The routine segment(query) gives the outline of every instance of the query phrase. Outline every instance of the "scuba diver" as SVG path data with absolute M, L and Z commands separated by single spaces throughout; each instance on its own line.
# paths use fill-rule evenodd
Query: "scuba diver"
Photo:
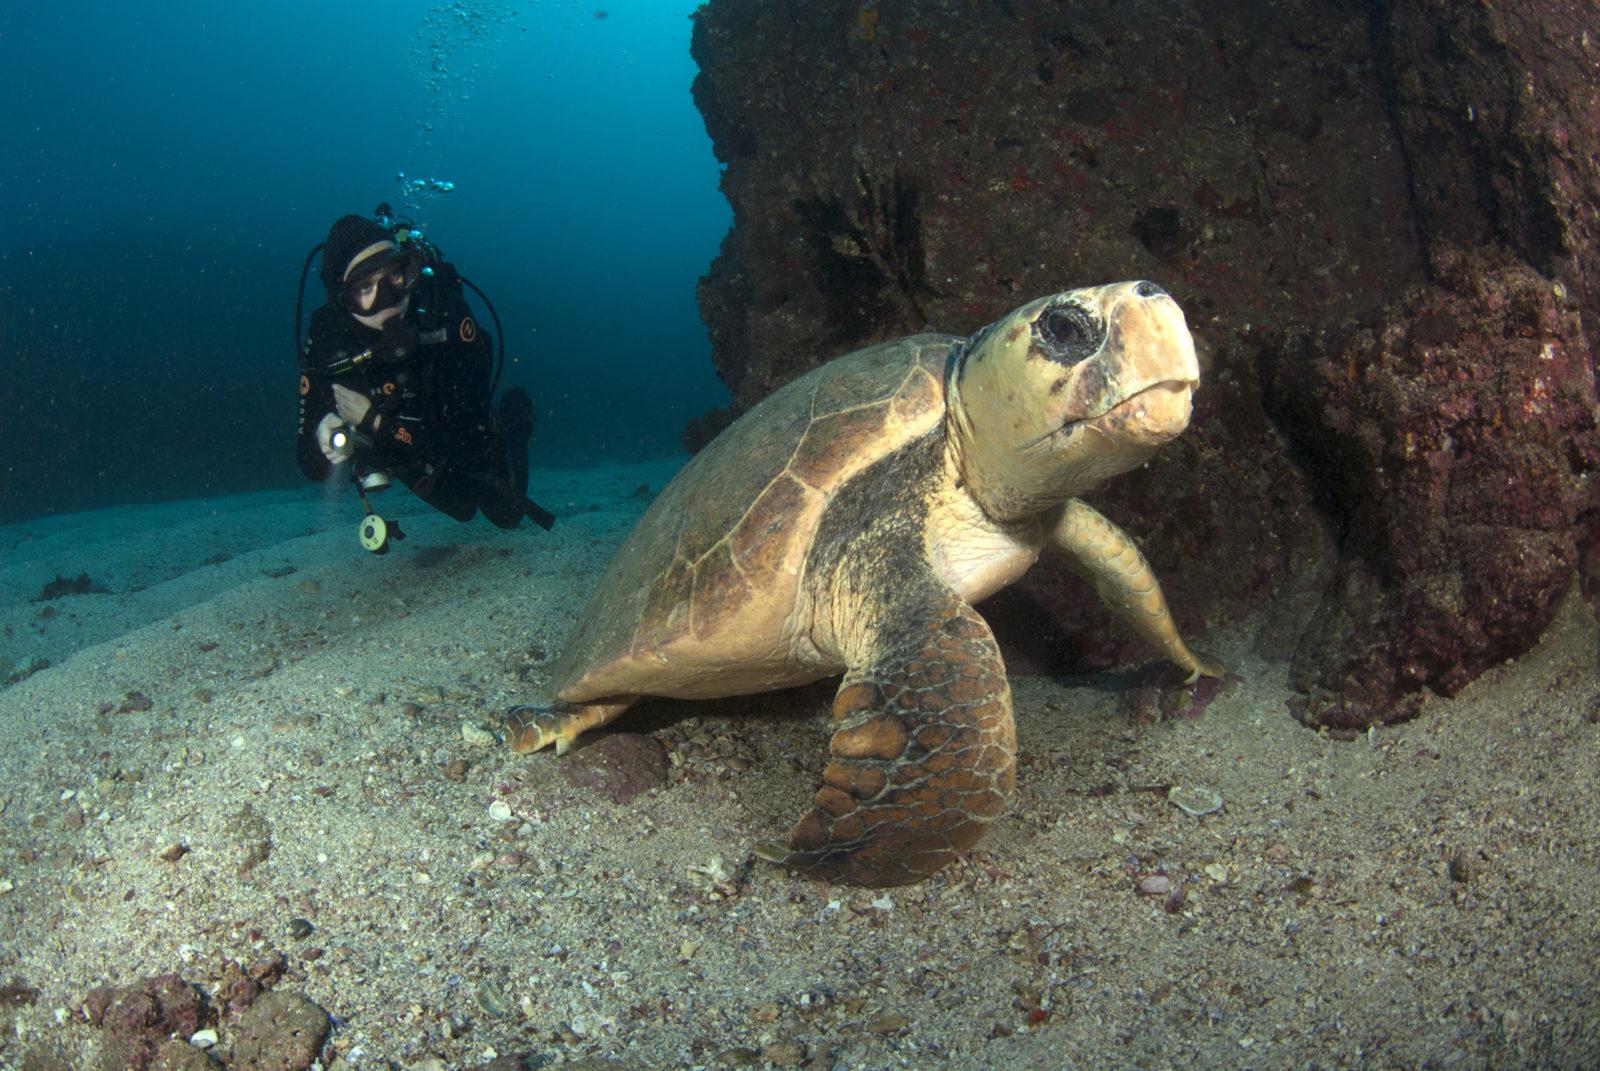
M 480 511 L 496 526 L 515 529 L 525 515 L 548 530 L 555 518 L 527 498 L 528 442 L 533 426 L 532 401 L 521 387 L 506 391 L 492 412 L 490 405 L 500 371 L 489 334 L 476 321 L 463 295 L 463 283 L 480 296 L 494 318 L 503 366 L 504 338 L 491 302 L 406 220 L 394 218 L 388 205 L 379 205 L 375 219 L 349 214 L 335 221 L 323 246 L 320 273 L 328 298 L 313 314 L 302 345 L 299 333 L 305 280 L 317 248 L 306 258 L 296 310 L 296 339 L 300 362 L 297 450 L 299 468 L 312 481 L 326 480 L 336 466 L 349 462 L 367 516 L 361 530 L 362 543 L 381 554 L 391 538 L 404 538 L 395 522 L 378 517 L 366 499 L 397 478 L 428 504 L 458 521 L 469 521 Z

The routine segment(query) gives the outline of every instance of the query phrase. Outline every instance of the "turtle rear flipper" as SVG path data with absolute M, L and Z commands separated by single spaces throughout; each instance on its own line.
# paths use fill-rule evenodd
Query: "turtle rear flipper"
M 984 619 L 945 587 L 942 600 L 915 612 L 886 614 L 868 651 L 868 663 L 846 674 L 832 708 L 841 723 L 829 742 L 832 756 L 811 810 L 791 829 L 789 850 L 763 845 L 757 854 L 805 876 L 848 884 L 882 886 L 909 884 L 934 874 L 975 843 L 1007 803 L 1015 782 L 1015 733 L 1009 687 L 997 645 Z

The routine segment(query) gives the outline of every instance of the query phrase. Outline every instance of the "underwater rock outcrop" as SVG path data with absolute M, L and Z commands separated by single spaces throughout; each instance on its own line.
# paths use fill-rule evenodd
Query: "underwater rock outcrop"
M 1449 692 L 1535 642 L 1581 561 L 1600 561 L 1600 489 L 1594 377 L 1600 318 L 1600 85 L 1588 75 L 1600 57 L 1600 0 L 1487 7 L 1435 0 L 1240 2 L 1004 3 L 711 0 L 694 20 L 695 96 L 724 171 L 735 222 L 699 292 L 717 369 L 741 409 L 829 356 L 925 328 L 964 333 L 1038 293 L 1116 278 L 1153 277 L 1186 305 L 1206 376 L 1190 431 L 1146 471 L 1122 479 L 1102 499 L 1141 539 L 1187 631 L 1266 605 L 1275 612 L 1271 647 L 1292 658 L 1306 721 L 1352 727 L 1412 714 L 1428 689 Z M 984 610 L 1024 664 L 1104 627 L 1074 579 L 1042 569 Z M 1040 607 L 1063 632 L 1038 629 Z

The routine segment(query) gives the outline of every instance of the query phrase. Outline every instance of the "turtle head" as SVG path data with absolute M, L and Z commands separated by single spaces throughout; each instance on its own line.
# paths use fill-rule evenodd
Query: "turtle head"
M 1155 283 L 1136 281 L 1062 292 L 1024 305 L 962 343 L 950 378 L 952 445 L 964 483 L 988 515 L 1009 521 L 1042 512 L 1144 462 L 1160 445 L 1181 433 L 1188 423 L 1199 372 L 1192 339 L 1180 306 Z

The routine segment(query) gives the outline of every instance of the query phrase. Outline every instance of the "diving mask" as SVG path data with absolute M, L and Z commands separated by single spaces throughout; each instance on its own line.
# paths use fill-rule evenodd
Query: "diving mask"
M 401 306 L 415 286 L 420 276 L 420 260 L 413 252 L 396 248 L 391 243 L 387 249 L 381 249 L 354 264 L 343 285 L 343 302 L 347 311 L 363 322 L 376 318 L 384 311 Z

